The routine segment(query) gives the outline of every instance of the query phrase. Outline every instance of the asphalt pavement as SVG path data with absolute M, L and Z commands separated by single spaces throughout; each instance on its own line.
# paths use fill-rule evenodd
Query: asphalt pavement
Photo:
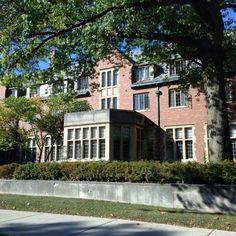
M 223 231 L 211 229 L 191 228 L 176 226 L 160 224 L 114 219 L 76 216 L 44 213 L 7 210 L 0 210 L 0 235 L 15 236 L 22 236 L 26 235 L 33 236 L 41 235 L 46 236 L 77 236 L 75 235 L 84 236 L 156 236 L 236 236 L 236 232 Z

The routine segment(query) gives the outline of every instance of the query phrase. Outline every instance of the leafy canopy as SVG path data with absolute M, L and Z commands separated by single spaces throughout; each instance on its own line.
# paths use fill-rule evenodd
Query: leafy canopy
M 16 85 L 26 81 L 35 80 L 43 81 L 48 80 L 56 73 L 62 69 L 68 68 L 76 71 L 77 76 L 89 74 L 97 61 L 116 48 L 128 53 L 137 47 L 142 49 L 142 58 L 152 62 L 170 58 L 170 55 L 180 55 L 184 58 L 203 62 L 205 57 L 213 56 L 212 51 L 219 56 L 224 56 L 225 48 L 222 53 L 220 45 L 223 38 L 223 28 L 229 30 L 233 28 L 235 18 L 230 18 L 229 9 L 235 10 L 236 5 L 234 0 L 199 1 L 195 0 L 119 0 L 112 1 L 106 0 L 93 1 L 89 0 L 24 0 L 20 1 L 8 0 L 0 0 L 0 28 L 1 32 L 0 41 L 1 48 L 0 61 L 1 80 L 6 84 Z M 40 70 L 41 61 L 51 64 L 47 70 Z M 225 46 L 229 47 L 233 39 L 227 38 Z M 52 55 L 52 50 L 58 52 Z M 72 69 L 71 64 L 75 65 Z

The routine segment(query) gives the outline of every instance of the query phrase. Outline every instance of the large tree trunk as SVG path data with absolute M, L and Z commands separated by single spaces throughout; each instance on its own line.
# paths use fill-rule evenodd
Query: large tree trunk
M 204 75 L 204 79 L 207 107 L 207 114 L 208 136 L 208 153 L 209 161 L 217 161 L 222 160 L 227 158 L 231 158 L 231 152 L 229 136 L 229 125 L 228 120 L 226 98 L 225 88 L 225 84 L 222 61 L 218 60 L 210 60 L 205 63 L 204 70 L 205 74 Z

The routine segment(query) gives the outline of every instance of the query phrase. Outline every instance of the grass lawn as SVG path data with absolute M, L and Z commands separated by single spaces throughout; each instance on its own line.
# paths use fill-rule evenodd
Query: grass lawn
M 75 199 L 51 197 L 10 195 L 0 194 L 0 209 L 8 209 L 43 212 L 76 215 L 101 217 L 125 219 L 150 222 L 185 226 L 190 227 L 197 227 L 236 231 L 236 214 L 218 214 L 200 213 L 195 211 L 161 208 L 159 207 L 142 205 L 101 201 L 91 200 Z

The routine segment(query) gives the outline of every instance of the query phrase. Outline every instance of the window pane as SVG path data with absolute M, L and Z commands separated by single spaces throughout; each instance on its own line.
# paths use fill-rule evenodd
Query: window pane
M 106 85 L 106 73 L 104 72 L 102 72 L 102 86 L 100 87 L 105 87 Z
M 62 148 L 63 147 L 59 146 L 57 148 L 57 160 L 62 160 L 62 156 L 63 158 L 62 154 L 63 156 Z
M 69 141 L 68 143 L 68 147 L 67 154 L 68 159 L 72 159 L 73 157 L 73 141 Z
M 188 139 L 192 139 L 192 128 L 185 128 L 185 138 Z
M 89 142 L 87 141 L 83 141 L 83 157 L 84 159 L 88 159 L 89 155 Z
M 187 104 L 187 96 L 185 92 L 181 91 L 181 106 L 186 106 Z
M 108 71 L 107 74 L 107 85 L 108 87 L 112 85 L 112 76 L 110 75 L 112 75 L 111 71 Z
M 113 72 L 113 85 L 117 85 L 118 77 L 118 71 L 116 68 Z
M 113 109 L 117 109 L 117 97 L 113 97 Z
M 80 159 L 81 157 L 81 142 L 80 141 L 76 141 L 75 144 L 75 159 Z
M 149 107 L 149 94 L 147 93 L 143 96 L 145 96 L 145 108 L 143 109 L 148 109 Z
M 193 158 L 193 154 L 192 141 L 186 141 L 186 159 Z
M 101 109 L 106 109 L 106 99 L 102 99 L 101 102 Z
M 174 107 L 175 105 L 175 90 L 169 90 L 169 107 Z
M 81 129 L 75 129 L 75 139 L 80 139 L 81 137 Z
M 179 89 L 177 92 L 176 90 L 175 97 L 175 106 L 181 106 L 181 92 Z
M 99 127 L 99 138 L 104 138 L 105 136 L 105 127 Z
M 129 139 L 130 135 L 130 128 L 129 127 L 125 127 L 124 129 L 123 127 L 123 135 L 124 139 Z
M 232 125 L 230 125 L 230 137 L 236 137 L 236 125 L 234 124 Z
M 68 134 L 67 139 L 69 140 L 73 139 L 73 129 L 68 129 Z
M 97 137 L 97 128 L 96 127 L 92 127 L 91 130 L 91 138 L 94 139 Z
M 100 160 L 101 158 L 105 158 L 105 140 L 99 140 L 99 156 Z
M 89 135 L 89 128 L 84 128 L 83 131 L 83 139 L 87 139 Z
M 54 147 L 53 146 L 51 153 L 51 161 L 55 161 L 56 152 L 56 148 Z
M 111 108 L 111 98 L 107 98 L 107 107 L 108 109 Z
M 119 127 L 115 127 L 113 133 L 113 137 L 114 139 L 118 139 L 118 141 L 121 137 L 121 128 Z
M 91 158 L 96 158 L 97 156 L 97 141 L 96 140 L 92 140 L 91 143 Z
M 46 137 L 45 145 L 48 146 L 50 146 L 50 137 Z
M 182 139 L 183 137 L 183 135 L 182 128 L 176 128 L 176 139 Z
M 176 142 L 177 154 L 177 160 L 179 160 L 183 159 L 183 145 L 182 141 L 178 141 Z
M 137 111 L 139 110 L 139 106 L 137 105 L 139 105 L 138 100 L 138 95 L 134 95 L 134 110 Z

